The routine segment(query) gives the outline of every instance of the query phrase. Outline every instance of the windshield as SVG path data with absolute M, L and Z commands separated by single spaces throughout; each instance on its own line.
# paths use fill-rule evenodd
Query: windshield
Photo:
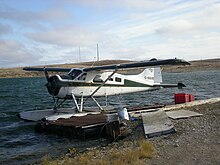
M 74 79 L 82 73 L 82 71 L 77 69 L 75 69 L 71 70 L 68 74 L 69 75 L 73 78 L 71 79 Z

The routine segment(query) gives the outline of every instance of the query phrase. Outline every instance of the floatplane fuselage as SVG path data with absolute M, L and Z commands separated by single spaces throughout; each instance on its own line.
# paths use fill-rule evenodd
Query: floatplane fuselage
M 73 95 L 77 97 L 81 97 L 82 96 L 86 97 L 95 96 L 93 97 L 100 96 L 106 96 L 122 94 L 138 92 L 149 90 L 154 90 L 159 89 L 162 82 L 162 77 L 161 73 L 160 68 L 147 68 L 141 73 L 137 75 L 125 75 L 107 71 L 105 72 L 94 71 L 90 72 L 84 72 L 80 69 L 75 69 L 71 70 L 69 74 L 63 78 L 61 78 L 65 76 L 55 75 L 50 77 L 47 84 L 47 87 L 50 94 L 62 99 L 67 98 L 71 98 Z M 78 75 L 74 74 L 78 72 Z

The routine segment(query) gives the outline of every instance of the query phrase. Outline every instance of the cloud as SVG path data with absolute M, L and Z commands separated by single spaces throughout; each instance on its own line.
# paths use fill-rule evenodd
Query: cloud
M 147 9 L 152 10 L 159 9 L 166 6 L 167 4 L 168 3 L 161 0 L 148 1 L 144 0 L 140 0 L 136 1 L 132 0 L 110 0 L 112 1 L 106 0 L 76 0 L 73 2 L 84 6 L 88 6 L 93 7 L 91 6 L 101 9 L 111 8 L 115 8 L 119 7 L 121 8 L 138 9 Z M 74 1 L 66 0 L 65 2 L 70 3 Z
M 100 40 L 100 34 L 94 31 L 91 31 L 86 29 L 82 27 L 72 26 L 67 26 L 69 27 L 55 28 L 51 30 L 41 32 L 29 33 L 26 35 L 28 38 L 33 40 L 39 42 L 47 44 L 57 45 L 62 46 L 71 46 L 69 47 L 78 46 L 84 46 L 93 44 L 98 43 L 96 42 Z
M 9 34 L 13 32 L 12 28 L 8 25 L 0 23 L 0 35 L 4 35 Z
M 198 31 L 198 29 L 196 29 L 195 25 L 189 21 L 185 20 L 176 20 L 174 21 L 170 23 L 169 23 L 161 28 L 156 30 L 157 33 L 164 35 L 164 34 L 167 35 L 182 35 L 191 34 Z
M 137 47 L 118 47 L 118 49 L 113 49 L 111 50 L 109 55 L 108 54 L 109 59 L 114 59 L 131 60 L 137 60 L 135 61 L 143 60 L 147 60 L 151 58 L 151 56 L 149 56 L 148 51 L 146 47 L 142 47 L 141 46 Z
M 165 1 L 161 0 L 151 1 L 142 0 L 138 1 L 128 0 L 114 0 L 110 1 L 106 0 L 66 0 L 62 1 L 50 1 L 45 5 L 39 2 L 30 3 L 30 8 L 24 7 L 17 8 L 14 4 L 10 7 L 0 8 L 0 19 L 3 20 L 0 24 L 0 37 L 5 39 L 1 44 L 1 51 L 4 61 L 8 61 L 11 65 L 16 64 L 12 59 L 22 62 L 19 58 L 27 59 L 24 63 L 32 65 L 36 63 L 46 64 L 53 63 L 62 63 L 75 62 L 79 61 L 78 48 L 80 45 L 81 51 L 82 61 L 93 60 L 96 54 L 96 43 L 99 43 L 99 47 L 101 59 L 119 59 L 142 60 L 153 58 L 170 58 L 177 57 L 184 58 L 188 60 L 204 57 L 210 58 L 215 57 L 219 57 L 220 52 L 219 48 L 220 42 L 219 38 L 220 20 L 220 3 L 214 0 L 206 1 Z M 27 60 L 33 58 L 33 62 Z M 13 36 L 8 34 L 13 32 Z M 22 40 L 22 44 L 18 42 Z
M 220 4 L 215 4 L 213 5 L 204 7 L 203 9 L 198 12 L 191 12 L 182 16 L 172 19 L 166 24 L 164 24 L 156 30 L 156 33 L 163 35 L 176 36 L 182 36 L 186 35 L 188 36 L 195 35 L 212 31 L 219 31 L 220 25 L 220 16 L 219 18 L 220 12 Z
M 150 50 L 150 54 L 155 57 L 158 58 L 165 58 L 163 57 L 170 58 L 174 58 L 174 57 L 187 59 L 188 60 L 204 59 L 215 58 L 219 58 L 220 56 L 220 50 L 219 46 L 220 42 L 220 34 L 215 32 L 208 34 L 201 34 L 193 36 L 189 39 L 179 38 L 170 38 L 165 42 L 163 42 L 149 46 L 148 49 Z
M 40 12 L 38 15 L 39 18 L 44 20 L 55 21 L 66 19 L 72 18 L 71 17 L 70 13 L 65 10 L 61 8 L 55 7 L 57 8 L 51 8 L 45 11 Z
M 40 19 L 39 18 L 37 15 L 37 13 L 30 11 L 20 11 L 12 8 L 6 7 L 5 8 L 1 8 L 0 13 L 0 18 L 3 19 L 15 21 L 20 22 L 30 22 L 36 20 Z
M 33 54 L 22 44 L 13 40 L 0 40 L 0 56 L 1 60 L 0 61 L 0 65 L 1 67 L 16 66 L 24 65 L 37 64 L 40 57 Z
M 196 20 L 192 20 L 198 22 L 198 26 L 196 27 L 200 27 L 206 29 L 211 29 L 211 30 L 215 29 L 219 30 L 220 26 L 220 16 L 219 18 L 220 12 L 220 3 L 216 4 L 210 5 L 206 7 L 205 8 L 202 12 L 198 13 L 195 17 L 196 17 Z
M 70 18 L 70 13 L 69 13 L 65 10 L 61 8 L 50 8 L 46 10 L 40 11 L 22 10 L 18 10 L 14 8 L 8 7 L 3 7 L 5 8 L 0 8 L 0 18 L 3 19 L 8 20 L 15 21 L 19 23 L 27 23 L 34 22 L 39 21 L 37 22 L 52 21 L 57 21 Z

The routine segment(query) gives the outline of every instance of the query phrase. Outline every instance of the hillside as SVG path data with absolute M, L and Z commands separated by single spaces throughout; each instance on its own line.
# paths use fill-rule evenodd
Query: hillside
M 220 68 L 220 59 L 207 59 L 209 60 L 205 60 L 191 61 L 191 65 L 189 66 L 167 66 L 163 67 L 163 71 L 166 72 L 188 72 L 192 71 L 209 70 L 219 70 Z M 31 77 L 40 77 L 44 76 L 44 74 L 39 72 L 31 72 L 23 71 L 22 68 L 4 68 L 0 69 L 0 78 L 12 78 Z M 73 68 L 79 68 L 95 66 L 103 65 L 107 65 L 123 63 L 128 63 L 133 61 L 119 60 L 102 60 L 104 61 L 93 62 L 73 63 L 68 64 L 50 65 L 45 66 L 48 67 L 54 67 Z M 136 72 L 140 72 L 139 70 L 135 69 L 136 70 L 131 72 L 133 73 Z M 36 66 L 39 67 L 44 67 L 42 66 Z
M 210 59 L 204 60 L 190 61 L 191 65 L 187 66 L 172 66 L 164 67 L 164 70 L 162 71 L 171 72 L 187 72 L 194 71 L 211 70 L 219 70 L 220 68 L 220 58 L 216 59 Z

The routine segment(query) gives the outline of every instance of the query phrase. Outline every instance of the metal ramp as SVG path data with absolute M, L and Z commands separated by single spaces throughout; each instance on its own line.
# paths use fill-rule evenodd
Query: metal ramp
M 177 110 L 175 111 L 167 111 L 166 113 L 170 118 L 175 119 L 183 119 L 191 117 L 201 116 L 204 115 L 193 111 L 185 110 Z
M 174 133 L 175 131 L 174 127 L 171 121 L 167 115 L 166 115 L 165 111 L 161 110 L 157 110 L 159 111 L 148 112 L 146 113 L 142 113 L 142 117 L 144 130 L 146 138 L 150 138 L 155 136 L 159 136 L 167 134 Z

